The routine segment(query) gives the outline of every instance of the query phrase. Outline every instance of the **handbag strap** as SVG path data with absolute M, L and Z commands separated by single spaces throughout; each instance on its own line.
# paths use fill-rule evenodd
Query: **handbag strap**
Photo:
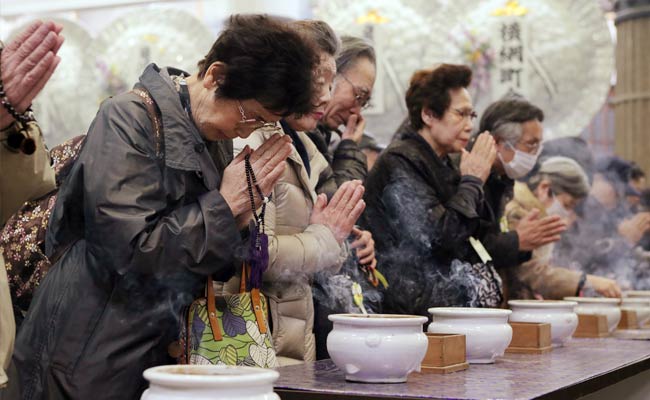
M 260 333 L 265 334 L 267 333 L 267 325 L 265 321 L 264 315 L 261 303 L 261 294 L 259 288 L 255 288 L 250 291 L 251 298 L 251 302 L 253 306 L 253 310 L 256 317 L 257 323 Z
M 262 296 L 258 288 L 252 288 L 250 292 L 251 299 L 251 303 L 253 307 L 253 311 L 255 315 L 257 323 L 260 333 L 265 334 L 267 333 L 267 326 L 264 315 L 262 306 L 261 297 Z M 250 270 L 251 268 L 249 262 L 244 262 L 242 269 L 242 277 L 240 283 L 240 293 L 245 293 L 247 284 L 247 277 L 250 277 Z
M 240 282 L 240 286 L 239 293 L 244 293 L 246 292 L 247 280 L 247 275 L 249 274 L 250 266 L 247 262 L 244 262 L 242 268 L 242 272 Z
M 223 337 L 218 321 L 216 307 L 216 302 L 214 290 L 212 277 L 208 275 L 207 284 L 207 301 L 208 317 L 211 328 L 213 335 L 214 341 L 219 341 L 223 339 Z
M 161 119 L 160 112 L 155 102 L 147 90 L 139 86 L 137 86 L 131 91 L 140 97 L 141 97 L 145 105 L 147 113 L 152 123 L 154 130 L 154 141 L 156 160 L 159 165 L 160 169 L 164 171 L 165 160 L 164 142 L 163 125 Z
M 223 335 L 220 329 L 216 307 L 216 298 L 213 285 L 213 280 L 211 276 L 208 275 L 206 287 L 206 297 L 208 313 L 208 318 L 215 342 L 223 340 Z M 250 293 L 252 306 L 260 333 L 264 334 L 268 333 L 262 306 L 260 289 L 253 288 Z M 242 268 L 242 276 L 240 284 L 240 294 L 246 293 L 246 285 L 247 277 L 250 273 L 250 267 L 247 263 L 243 263 Z

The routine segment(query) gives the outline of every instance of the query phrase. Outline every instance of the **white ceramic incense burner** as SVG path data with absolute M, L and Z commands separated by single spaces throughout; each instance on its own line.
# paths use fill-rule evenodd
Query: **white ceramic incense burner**
M 170 365 L 150 368 L 144 371 L 144 376 L 149 382 L 151 386 L 142 395 L 141 400 L 281 400 L 273 391 L 273 383 L 278 379 L 279 375 L 278 371 L 249 367 L 210 365 Z
M 512 339 L 512 329 L 508 323 L 508 318 L 513 311 L 508 310 L 489 308 L 474 308 L 452 307 L 450 308 L 429 308 L 429 312 L 433 317 L 433 321 L 428 328 L 428 332 L 435 333 L 449 333 L 464 334 L 466 338 L 466 356 L 469 363 L 481 364 L 494 363 L 496 356 L 502 356 Z
M 346 380 L 359 382 L 380 383 L 390 383 L 405 382 L 409 373 L 419 370 L 428 346 L 427 338 L 423 331 L 423 325 L 428 318 L 421 316 L 378 314 L 333 314 L 328 317 L 333 323 L 333 329 L 327 337 L 327 349 L 332 360 L 345 374 Z
M 621 310 L 631 310 L 636 312 L 637 320 L 639 328 L 643 327 L 650 319 L 650 297 L 646 298 L 640 297 L 626 297 L 621 300 Z
M 578 303 L 574 310 L 578 314 L 586 314 L 590 315 L 599 314 L 606 315 L 607 318 L 608 330 L 611 334 L 616 329 L 621 318 L 621 312 L 619 306 L 621 300 L 617 298 L 585 297 L 565 297 L 564 300 L 570 301 L 574 301 Z
M 624 291 L 623 293 L 623 297 L 636 298 L 646 298 L 650 299 L 650 290 L 632 290 L 628 291 Z
M 551 325 L 552 344 L 556 347 L 563 346 L 566 341 L 571 338 L 577 327 L 578 323 L 578 318 L 574 310 L 578 303 L 571 301 L 547 300 L 511 300 L 507 302 L 513 312 L 508 319 L 512 322 L 525 322 L 548 323 Z

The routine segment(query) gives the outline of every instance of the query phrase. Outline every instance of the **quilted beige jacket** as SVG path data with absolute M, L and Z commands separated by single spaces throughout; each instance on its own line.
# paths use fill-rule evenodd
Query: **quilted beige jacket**
M 510 299 L 533 299 L 535 294 L 539 294 L 545 299 L 561 299 L 566 296 L 575 296 L 581 273 L 561 267 L 550 265 L 553 244 L 549 244 L 533 251 L 532 258 L 527 262 L 515 267 L 508 279 L 508 291 Z M 510 229 L 515 229 L 519 221 L 530 211 L 535 208 L 541 210 L 540 217 L 546 216 L 545 209 L 525 183 L 516 182 L 514 189 L 514 198 L 507 204 L 505 213 Z
M 314 310 L 311 287 L 311 277 L 315 272 L 326 270 L 338 271 L 344 262 L 347 252 L 345 245 L 339 245 L 328 227 L 318 224 L 310 224 L 311 211 L 317 195 L 315 189 L 322 171 L 330 167 L 326 160 L 306 134 L 302 132 L 297 132 L 306 148 L 310 163 L 311 172 L 309 176 L 295 146 L 287 161 L 288 165 L 273 191 L 273 197 L 266 210 L 266 231 L 269 236 L 269 268 L 265 274 L 263 291 L 269 300 L 271 318 L 272 334 L 279 362 L 283 365 L 315 360 L 315 345 L 313 331 Z M 267 130 L 258 130 L 246 139 L 236 139 L 234 145 L 235 155 L 247 144 L 254 149 L 260 146 L 272 133 Z

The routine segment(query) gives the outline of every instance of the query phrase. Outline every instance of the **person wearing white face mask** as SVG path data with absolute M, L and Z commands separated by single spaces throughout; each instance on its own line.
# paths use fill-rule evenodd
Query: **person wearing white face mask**
M 532 170 L 542 149 L 544 115 L 542 110 L 522 98 L 510 98 L 492 103 L 483 113 L 479 126 L 478 132 L 489 131 L 496 142 L 497 156 L 492 165 L 491 172 L 483 188 L 486 208 L 483 213 L 482 224 L 487 233 L 482 240 L 484 246 L 492 258 L 495 266 L 503 277 L 507 275 L 506 271 L 530 260 L 533 250 L 560 239 L 560 235 L 566 228 L 566 224 L 559 216 L 541 216 L 539 210 L 533 210 L 522 219 L 516 228 L 509 227 L 503 213 L 506 205 L 513 197 L 514 180 L 524 177 Z
M 558 216 L 570 225 L 575 219 L 574 207 L 589 194 L 589 182 L 586 174 L 576 161 L 565 157 L 551 157 L 542 162 L 537 172 L 533 173 L 525 182 L 516 182 L 514 188 L 514 199 L 507 204 L 505 214 L 509 226 L 515 228 L 525 215 L 534 209 L 539 210 L 541 216 Z M 542 298 L 547 299 L 561 299 L 566 296 L 578 295 L 583 289 L 590 288 L 605 297 L 618 297 L 622 294 L 619 285 L 613 280 L 572 270 L 554 265 L 551 258 L 554 244 L 550 243 L 533 251 L 531 260 L 509 271 L 507 280 L 508 284 L 508 292 L 511 298 L 522 299 Z
M 533 153 L 517 148 L 517 143 L 513 144 L 507 141 L 504 141 L 504 147 L 515 153 L 510 161 L 506 162 L 503 155 L 504 151 L 498 152 L 498 158 L 507 176 L 513 179 L 519 179 L 524 177 L 533 169 L 542 150 L 543 146 L 541 143 L 528 144 L 524 142 L 523 146 L 531 151 L 535 151 Z M 534 127 L 528 130 L 533 130 L 537 128 Z M 536 125 L 533 121 L 532 126 Z

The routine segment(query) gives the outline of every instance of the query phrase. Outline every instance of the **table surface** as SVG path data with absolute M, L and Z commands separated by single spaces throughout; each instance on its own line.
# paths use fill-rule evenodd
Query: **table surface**
M 283 400 L 358 399 L 437 399 L 441 398 L 474 399 L 496 398 L 501 399 L 561 399 L 574 398 L 591 393 L 643 371 L 650 369 L 650 340 L 623 340 L 612 338 L 597 339 L 572 339 L 563 347 L 543 355 L 509 354 L 497 359 L 496 364 L 484 365 L 471 364 L 468 370 L 444 375 L 412 373 L 405 384 L 364 384 L 345 381 L 343 373 L 329 360 L 278 368 L 281 375 L 274 388 Z

